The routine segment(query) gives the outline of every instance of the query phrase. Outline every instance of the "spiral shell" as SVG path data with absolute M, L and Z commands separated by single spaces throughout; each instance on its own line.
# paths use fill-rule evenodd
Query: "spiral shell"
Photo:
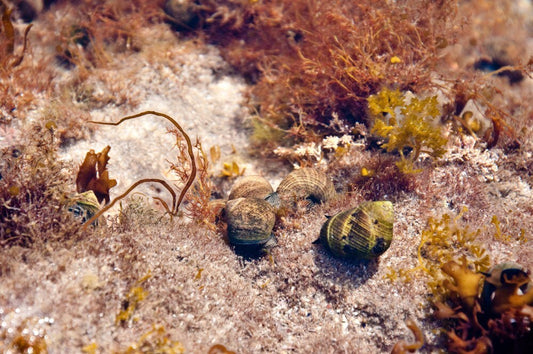
M 230 200 L 240 198 L 256 198 L 263 199 L 267 198 L 270 194 L 274 192 L 273 188 L 268 181 L 264 177 L 258 176 L 243 176 L 238 179 L 232 187 L 228 199 Z
M 70 212 L 83 223 L 90 219 L 99 211 L 101 206 L 94 192 L 92 191 L 87 191 L 82 193 L 77 194 L 69 200 L 68 211 Z M 94 225 L 98 225 L 98 220 L 94 221 Z
M 280 199 L 286 202 L 293 202 L 304 199 L 308 199 L 315 203 L 321 203 L 333 198 L 336 194 L 334 185 L 325 173 L 313 168 L 301 168 L 292 172 L 283 179 L 277 189 L 277 193 Z
M 225 210 L 226 218 L 228 226 L 228 236 L 230 243 L 245 252 L 252 252 L 265 250 L 275 245 L 275 240 L 272 232 L 276 219 L 275 208 L 265 200 L 257 198 L 237 198 L 227 202 Z
M 522 294 L 526 294 L 533 286 L 530 277 L 530 271 L 521 265 L 513 262 L 505 262 L 494 266 L 487 273 L 483 273 L 485 277 L 480 297 L 481 308 L 486 313 L 492 312 L 495 299 L 495 292 L 505 287 L 513 288 L 513 286 L 518 286 Z
M 181 31 L 185 30 L 189 30 L 195 27 L 199 23 L 199 18 L 197 13 L 198 9 L 194 1 L 174 0 L 166 0 L 164 7 L 164 12 L 169 16 L 168 18 L 174 25 L 175 29 Z
M 358 207 L 337 214 L 329 218 L 322 227 L 319 238 L 316 242 L 321 242 L 335 255 L 339 257 L 353 260 L 364 259 L 372 259 L 377 257 L 384 253 L 389 247 L 393 236 L 393 225 L 394 219 L 393 204 L 389 201 L 377 201 L 373 202 L 365 202 Z
M 521 277 L 527 278 L 529 276 L 529 272 L 526 268 L 519 264 L 512 262 L 504 262 L 506 263 L 501 263 L 491 268 L 488 273 L 484 273 L 486 277 L 484 282 L 491 284 L 496 287 L 501 287 L 505 285 L 509 280 L 509 279 Z

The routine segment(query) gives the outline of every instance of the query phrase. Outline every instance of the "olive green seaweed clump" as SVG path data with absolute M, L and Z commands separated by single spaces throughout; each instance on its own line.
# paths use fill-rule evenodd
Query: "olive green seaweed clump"
M 447 290 L 447 299 L 442 302 L 434 302 L 435 308 L 434 317 L 442 321 L 448 338 L 447 349 L 453 353 L 482 353 L 493 352 L 530 353 L 533 348 L 533 330 L 530 325 L 533 318 L 533 291 L 531 284 L 530 272 L 519 264 L 508 262 L 495 265 L 487 272 L 481 273 L 472 271 L 469 267 L 465 257 L 460 263 L 453 261 L 448 262 L 442 266 L 442 271 L 450 277 L 442 283 Z
M 419 265 L 411 270 L 393 270 L 387 275 L 391 280 L 399 277 L 406 281 L 411 281 L 413 272 L 421 275 L 427 275 L 427 284 L 430 294 L 429 301 L 434 308 L 433 315 L 446 334 L 446 347 L 450 353 L 473 353 L 500 352 L 504 348 L 511 348 L 508 352 L 529 352 L 533 345 L 533 333 L 530 325 L 533 314 L 533 292 L 529 270 L 515 263 L 507 262 L 492 267 L 489 256 L 478 238 L 482 231 L 481 229 L 472 230 L 460 221 L 468 210 L 464 209 L 456 215 L 445 214 L 440 217 L 429 218 L 427 226 L 422 232 L 418 252 Z M 496 240 L 502 240 L 502 234 L 496 216 L 491 223 L 497 227 L 492 237 Z M 517 239 L 523 243 L 524 237 Z
M 490 266 L 490 258 L 485 249 L 478 239 L 481 229 L 472 230 L 466 225 L 462 225 L 460 221 L 468 209 L 464 208 L 455 216 L 445 214 L 438 218 L 429 217 L 427 227 L 422 232 L 418 252 L 419 266 L 415 269 L 420 269 L 433 278 L 427 283 L 436 299 L 441 299 L 447 292 L 446 288 L 442 285 L 445 277 L 441 270 L 442 265 L 459 258 L 463 257 L 478 272 L 487 271 Z
M 149 353 L 172 354 L 182 354 L 186 352 L 185 348 L 181 342 L 173 340 L 162 325 L 153 325 L 152 329 L 143 334 L 136 343 L 134 343 L 124 350 L 119 352 L 125 354 Z
M 55 137 L 55 131 L 51 123 L 44 126 L 34 125 L 24 131 L 27 136 L 31 136 L 33 140 L 25 140 L 23 144 L 10 146 L 0 150 L 0 247 L 17 245 L 25 247 L 29 247 L 36 242 L 42 243 L 54 240 L 68 240 L 77 233 L 78 225 L 66 210 L 68 205 L 69 183 L 68 166 L 57 158 L 58 141 Z
M 368 98 L 368 106 L 371 116 L 375 118 L 372 133 L 387 140 L 382 146 L 389 152 L 397 151 L 400 155 L 400 160 L 396 164 L 401 171 L 405 173 L 420 172 L 414 167 L 421 153 L 426 153 L 436 160 L 445 153 L 447 140 L 443 133 L 443 127 L 439 120 L 441 114 L 438 104 L 437 96 L 430 96 L 422 99 L 415 96 L 409 98 L 398 90 L 391 90 L 386 88 Z

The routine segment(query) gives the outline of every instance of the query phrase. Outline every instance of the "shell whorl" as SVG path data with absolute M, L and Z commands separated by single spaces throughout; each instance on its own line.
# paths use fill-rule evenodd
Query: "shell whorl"
M 343 258 L 354 259 L 372 259 L 377 257 L 386 251 L 389 247 L 392 240 L 394 219 L 393 204 L 388 201 L 377 201 L 375 202 L 365 202 L 358 207 L 337 214 L 329 218 L 322 227 L 319 240 L 329 248 L 333 254 Z
M 265 200 L 257 198 L 237 198 L 227 202 L 225 209 L 228 227 L 228 238 L 233 245 L 240 246 L 247 246 L 260 249 L 271 245 L 273 241 L 272 231 L 276 220 L 275 208 Z
M 324 172 L 311 168 L 301 168 L 292 172 L 283 179 L 277 189 L 277 192 L 281 200 L 288 202 L 292 202 L 303 199 L 309 199 L 316 203 L 321 203 L 333 198 L 336 194 L 335 188 L 332 182 Z
M 90 190 L 85 192 L 77 194 L 69 200 L 69 204 L 68 209 L 77 218 L 83 223 L 90 219 L 100 210 L 101 206 L 94 192 Z M 98 226 L 98 220 L 95 220 L 93 224 Z
M 255 198 L 264 199 L 274 192 L 273 188 L 268 181 L 264 177 L 258 176 L 243 176 L 238 179 L 232 187 L 228 199 L 230 200 L 240 198 Z

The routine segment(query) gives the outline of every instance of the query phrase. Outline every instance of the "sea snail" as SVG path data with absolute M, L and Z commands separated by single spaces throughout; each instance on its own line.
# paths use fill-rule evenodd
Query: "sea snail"
M 533 291 L 533 286 L 531 282 L 529 270 L 519 264 L 512 262 L 505 262 L 492 267 L 487 273 L 483 273 L 485 277 L 480 297 L 482 310 L 486 313 L 499 312 L 506 308 L 505 304 L 510 303 L 508 296 L 510 294 L 519 296 L 518 291 L 522 294 L 526 294 Z M 532 296 L 530 294 L 530 300 Z
M 290 206 L 303 199 L 308 199 L 315 203 L 324 202 L 334 197 L 336 193 L 333 183 L 324 173 L 312 168 L 303 168 L 294 171 L 284 178 L 275 193 L 268 180 L 260 176 L 250 176 L 242 177 L 232 186 L 225 209 L 225 216 L 228 227 L 227 231 L 229 240 L 237 252 L 245 254 L 257 254 L 262 253 L 275 245 L 276 241 L 272 232 L 276 219 L 276 212 L 281 203 Z
M 268 202 L 263 199 L 253 198 L 240 198 L 229 200 L 226 205 L 225 212 L 228 228 L 227 232 L 230 243 L 235 246 L 237 252 L 249 254 L 260 253 L 274 246 L 276 242 L 272 232 L 276 219 L 276 215 L 275 208 Z
M 77 194 L 73 197 L 71 197 L 68 203 L 68 211 L 72 213 L 81 223 L 85 223 L 86 221 L 90 219 L 99 211 L 101 206 L 94 192 L 92 190 Z M 98 219 L 93 224 L 98 226 Z
M 230 200 L 240 198 L 246 198 L 253 197 L 261 199 L 264 199 L 274 192 L 273 188 L 268 181 L 264 177 L 258 176 L 243 176 L 238 179 L 232 187 L 228 199 Z
M 301 168 L 292 172 L 283 179 L 278 187 L 276 192 L 283 203 L 293 203 L 299 200 L 307 199 L 315 203 L 321 203 L 333 198 L 336 194 L 335 188 L 332 182 L 324 172 L 311 168 Z
M 278 195 L 274 191 L 270 183 L 264 177 L 253 175 L 249 176 L 240 177 L 231 188 L 228 199 L 229 200 L 240 198 L 255 198 L 264 199 L 277 209 L 280 205 L 280 201 Z
M 371 259 L 376 258 L 385 252 L 389 247 L 391 243 L 393 235 L 393 225 L 394 219 L 393 204 L 389 201 L 375 201 L 373 202 L 366 202 L 357 207 L 337 214 L 329 218 L 324 224 L 321 229 L 319 238 L 315 243 L 321 242 L 335 255 L 339 257 L 352 260 Z

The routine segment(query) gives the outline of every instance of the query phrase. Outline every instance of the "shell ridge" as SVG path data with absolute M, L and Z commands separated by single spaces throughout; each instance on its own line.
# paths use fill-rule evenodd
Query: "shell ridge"
M 231 244 L 245 248 L 252 249 L 260 249 L 270 244 L 273 236 L 272 231 L 276 220 L 275 208 L 263 199 L 257 198 L 239 198 L 228 201 L 226 205 L 226 209 L 228 228 L 228 237 Z
M 317 202 L 323 202 L 332 198 L 336 193 L 333 184 L 326 174 L 313 168 L 301 168 L 292 172 L 283 179 L 277 189 L 277 191 L 283 199 L 300 199 L 307 198 L 312 199 Z
M 387 250 L 390 246 L 393 234 L 393 226 L 394 216 L 392 203 L 388 201 L 379 201 L 375 202 L 367 202 L 363 203 L 357 207 L 339 213 L 328 219 L 321 230 L 321 236 L 332 253 L 338 256 L 351 259 L 369 259 L 376 258 Z

